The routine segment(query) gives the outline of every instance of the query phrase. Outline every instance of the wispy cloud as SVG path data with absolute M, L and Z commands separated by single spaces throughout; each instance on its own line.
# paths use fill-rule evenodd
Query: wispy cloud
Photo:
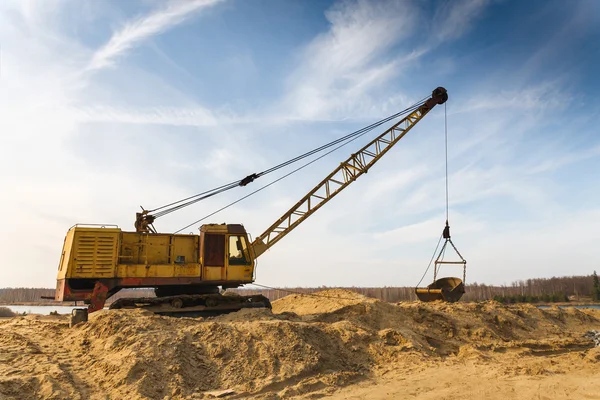
M 491 0 L 455 0 L 444 3 L 437 9 L 433 19 L 433 24 L 432 29 L 434 37 L 437 41 L 447 41 L 458 37 L 468 30 L 475 19 L 479 17 Z
M 72 109 L 80 122 L 104 122 L 117 123 L 140 124 L 170 125 L 175 126 L 216 126 L 219 122 L 224 123 L 227 118 L 224 117 L 218 120 L 214 113 L 209 109 L 199 106 L 187 108 L 178 107 L 157 107 L 150 109 L 141 109 L 105 106 L 85 106 Z
M 350 108 L 358 108 L 361 96 L 385 82 L 398 72 L 397 65 L 399 61 L 392 58 L 381 59 L 387 49 L 412 32 L 416 20 L 417 10 L 411 3 L 358 1 L 340 3 L 325 14 L 331 25 L 328 31 L 315 38 L 301 53 L 300 64 L 290 78 L 291 86 L 286 102 L 287 108 L 293 110 L 300 118 L 313 119 L 325 118 L 332 114 L 349 115 Z
M 445 12 L 437 14 L 430 33 L 419 23 L 423 17 L 423 12 L 416 3 L 404 1 L 384 1 L 372 2 L 360 0 L 341 2 L 333 6 L 326 14 L 330 26 L 328 31 L 316 37 L 301 53 L 301 61 L 290 77 L 290 88 L 284 104 L 288 110 L 292 110 L 299 119 L 326 119 L 342 115 L 365 116 L 379 115 L 388 108 L 396 109 L 409 99 L 405 90 L 399 91 L 397 85 L 390 83 L 396 78 L 413 66 L 425 55 L 442 43 L 455 39 L 465 33 L 476 18 L 482 13 L 489 1 L 485 0 L 465 0 L 449 2 L 444 8 Z
M 600 157 L 600 145 L 599 145 L 579 151 L 570 152 L 566 154 L 544 161 L 526 171 L 529 174 L 534 174 L 553 171 L 557 170 L 565 166 L 596 157 Z
M 149 14 L 128 22 L 119 30 L 113 34 L 109 41 L 94 53 L 86 70 L 95 70 L 107 67 L 113 65 L 118 57 L 122 55 L 135 46 L 152 36 L 163 32 L 181 23 L 191 16 L 195 13 L 224 1 L 225 0 L 181 0 L 170 2 L 164 7 Z
M 374 237 L 384 245 L 391 245 L 399 243 L 407 244 L 423 242 L 431 243 L 435 244 L 435 240 L 441 236 L 443 226 L 439 218 L 431 218 L 423 221 L 375 234 Z M 482 232 L 485 228 L 485 221 L 478 220 L 458 212 L 454 212 L 452 216 L 458 227 L 460 235 L 476 232 Z
M 495 92 L 493 96 L 489 95 L 490 91 L 482 90 L 483 94 L 475 95 L 470 100 L 465 101 L 464 105 L 450 111 L 449 114 L 454 114 L 477 111 L 509 109 L 518 110 L 531 110 L 544 111 L 550 109 L 556 109 L 563 108 L 571 102 L 571 96 L 562 87 L 559 82 L 546 81 L 536 85 L 529 85 L 523 88 L 517 90 L 511 89 L 506 89 Z M 557 92 L 561 92 L 561 96 L 556 96 Z

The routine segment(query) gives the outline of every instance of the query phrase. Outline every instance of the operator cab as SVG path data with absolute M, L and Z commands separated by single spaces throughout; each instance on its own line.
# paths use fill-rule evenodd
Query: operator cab
M 200 231 L 200 251 L 201 263 L 204 269 L 204 280 L 215 280 L 251 280 L 253 274 L 254 260 L 251 252 L 247 233 L 242 224 L 206 224 L 201 226 Z

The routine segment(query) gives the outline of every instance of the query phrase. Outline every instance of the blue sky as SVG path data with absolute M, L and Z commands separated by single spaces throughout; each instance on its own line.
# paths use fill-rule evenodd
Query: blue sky
M 3 260 L 0 270 L 0 286 L 53 286 L 64 235 L 74 223 L 113 223 L 130 230 L 139 205 L 154 208 L 265 169 L 403 109 L 442 85 L 448 89 L 450 211 L 453 239 L 468 262 L 467 282 L 502 284 L 526 278 L 584 274 L 600 269 L 595 250 L 600 238 L 599 178 L 600 150 L 599 123 L 600 1 L 521 1 L 463 0 L 447 1 L 257 1 L 224 0 L 154 1 L 6 1 L 0 2 L 0 172 L 4 228 L 0 232 Z M 278 286 L 404 286 L 418 283 L 444 225 L 444 107 L 437 107 L 376 166 L 259 259 L 257 283 Z M 210 222 L 242 223 L 256 237 L 368 138 L 363 138 L 213 218 Z M 157 220 L 160 231 L 172 232 L 280 176 L 276 174 Z M 443 275 L 460 276 L 461 271 L 448 268 Z

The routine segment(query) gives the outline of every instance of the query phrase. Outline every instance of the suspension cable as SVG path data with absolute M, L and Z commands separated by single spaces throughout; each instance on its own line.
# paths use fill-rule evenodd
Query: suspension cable
M 155 209 L 149 210 L 148 209 L 149 213 L 152 213 L 160 210 L 174 205 L 194 198 L 200 196 L 204 195 L 223 188 L 228 187 L 232 185 L 237 185 L 239 181 L 235 181 L 217 188 L 206 191 L 189 197 L 183 199 L 178 201 L 173 202 Z
M 349 134 L 284 162 L 259 173 L 252 174 L 243 179 L 188 197 L 148 211 L 150 213 L 160 211 L 152 215 L 156 218 L 166 215 L 172 212 L 218 194 L 234 188 L 238 186 L 244 186 L 253 181 L 257 178 L 268 174 L 298 161 L 343 142 L 349 143 L 354 138 L 359 137 L 375 128 L 400 116 L 414 111 L 420 107 L 428 97 L 427 96 L 408 108 Z
M 220 188 L 210 191 L 206 192 L 207 194 L 184 203 L 178 205 L 160 212 L 153 215 L 157 218 L 165 215 L 185 207 L 198 202 L 205 199 L 221 193 L 231 189 L 240 185 L 236 182 L 231 184 L 225 185 Z
M 284 175 L 264 186 L 238 199 L 219 209 L 184 227 L 174 232 L 175 234 L 180 232 L 220 212 L 257 193 L 276 183 L 293 174 L 303 169 L 328 155 L 335 151 L 359 138 L 369 132 L 367 130 L 360 135 L 356 136 L 350 140 L 346 142 L 341 144 L 333 149 L 310 161 L 295 169 Z
M 436 255 L 440 244 L 443 237 L 441 234 L 437 244 L 429 263 L 426 270 L 420 280 L 417 284 L 416 287 L 420 287 L 419 286 L 427 274 Z
M 269 169 L 257 174 L 258 176 L 262 176 L 309 156 L 356 136 L 369 131 L 406 113 L 411 112 L 422 105 L 426 97 L 418 102 L 414 105 L 406 109 L 381 120 L 359 130 L 324 145 L 287 161 Z

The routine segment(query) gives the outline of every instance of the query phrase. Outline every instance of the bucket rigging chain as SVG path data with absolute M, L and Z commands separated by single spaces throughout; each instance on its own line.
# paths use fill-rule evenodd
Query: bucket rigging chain
M 443 264 L 448 264 L 463 265 L 463 283 L 466 279 L 466 261 L 454 244 L 451 239 L 450 232 L 450 228 L 447 220 L 444 228 L 442 236 L 445 240 L 445 241 L 435 261 L 434 266 L 434 281 L 436 281 L 440 269 Z M 460 259 L 460 261 L 444 261 L 445 252 L 447 247 L 448 243 L 450 244 Z

